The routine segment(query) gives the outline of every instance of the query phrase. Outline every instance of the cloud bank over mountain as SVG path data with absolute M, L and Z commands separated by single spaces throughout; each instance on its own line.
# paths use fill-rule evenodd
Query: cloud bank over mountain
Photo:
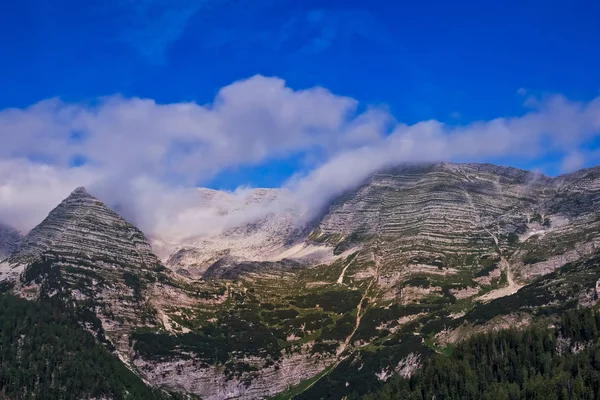
M 183 236 L 199 235 L 236 225 L 243 216 L 236 215 L 235 220 L 224 218 L 218 207 L 206 203 L 200 213 L 197 187 L 230 168 L 244 168 L 291 157 L 302 157 L 308 161 L 282 186 L 285 190 L 278 207 L 299 209 L 307 219 L 316 213 L 329 199 L 358 184 L 376 170 L 405 162 L 441 161 L 488 161 L 516 159 L 534 163 L 550 156 L 558 159 L 564 172 L 577 169 L 597 154 L 586 148 L 600 135 L 600 97 L 585 103 L 572 101 L 559 95 L 527 99 L 523 115 L 451 126 L 434 120 L 409 125 L 399 122 L 386 108 L 361 105 L 354 99 L 337 95 L 321 87 L 298 90 L 288 87 L 283 79 L 255 76 L 221 88 L 211 104 L 181 103 L 160 104 L 150 99 L 128 98 L 117 95 L 85 103 L 69 103 L 56 99 L 45 100 L 23 109 L 0 109 L 0 220 L 25 232 L 38 223 L 53 206 L 77 186 L 84 185 L 93 193 L 117 209 L 151 235 L 168 229 Z M 235 194 L 243 205 L 249 192 L 240 188 Z M 262 212 L 251 212 L 246 217 L 257 218 Z M 274 210 L 271 203 L 265 212 Z

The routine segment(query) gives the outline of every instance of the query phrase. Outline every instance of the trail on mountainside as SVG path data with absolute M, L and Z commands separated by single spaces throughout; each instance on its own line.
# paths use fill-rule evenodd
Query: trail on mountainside
M 350 343 L 352 338 L 358 329 L 362 316 L 362 305 L 364 301 L 367 297 L 367 295 L 375 279 L 373 278 L 370 282 L 357 307 L 357 313 L 356 317 L 355 326 L 353 330 L 344 342 L 344 344 L 338 349 L 337 354 L 338 356 L 344 353 L 344 352 Z
M 376 266 L 375 272 L 375 276 L 371 279 L 357 307 L 357 311 L 355 325 L 354 329 L 346 339 L 344 343 L 338 350 L 337 355 L 341 355 L 347 348 L 349 346 L 352 339 L 358 329 L 363 315 L 362 311 L 362 306 L 365 299 L 367 299 L 370 290 L 374 282 L 378 280 L 380 267 L 380 263 L 379 256 L 378 258 L 373 251 L 372 256 Z
M 485 228 L 483 228 L 493 239 L 496 245 L 500 258 L 499 266 L 501 270 L 506 273 L 506 276 L 508 285 L 497 289 L 487 293 L 482 296 L 478 297 L 478 299 L 484 302 L 490 301 L 494 299 L 511 295 L 515 293 L 524 286 L 520 285 L 513 280 L 511 268 L 510 264 L 503 255 L 497 238 L 492 232 Z
M 354 263 L 358 256 L 358 252 L 355 257 L 349 262 L 347 264 L 343 269 L 337 281 L 338 284 L 343 284 L 343 281 L 346 271 L 350 265 Z
M 490 301 L 494 299 L 511 295 L 515 293 L 519 290 L 524 286 L 517 283 L 513 280 L 512 273 L 509 262 L 502 256 L 499 265 L 502 271 L 506 272 L 506 276 L 508 285 L 494 290 L 483 295 L 476 299 L 480 300 L 484 302 Z
M 354 353 L 351 352 L 342 357 L 340 357 L 348 347 L 360 324 L 362 316 L 362 305 L 368 294 L 374 282 L 378 281 L 380 266 L 380 257 L 376 256 L 374 251 L 372 255 L 376 266 L 376 272 L 374 277 L 370 281 L 357 307 L 357 312 L 355 326 L 353 330 L 345 340 L 342 346 L 337 351 L 338 360 L 331 366 L 327 372 L 314 381 L 301 392 L 302 393 L 308 390 L 323 378 L 336 369 L 338 365 Z M 355 257 L 348 265 L 352 263 L 357 257 Z
M 481 219 L 479 214 L 476 209 L 469 192 L 465 190 L 465 194 L 475 216 L 477 225 L 490 235 L 494 242 L 500 258 L 499 266 L 501 270 L 506 273 L 506 276 L 508 285 L 494 290 L 479 297 L 476 299 L 486 302 L 498 298 L 508 296 L 514 294 L 524 286 L 516 283 L 513 279 L 510 263 L 506 259 L 502 253 L 497 236 L 495 235 L 481 223 Z

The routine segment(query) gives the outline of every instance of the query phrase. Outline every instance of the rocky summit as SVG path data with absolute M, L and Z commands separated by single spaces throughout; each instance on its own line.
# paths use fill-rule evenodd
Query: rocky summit
M 52 211 L 44 221 L 23 238 L 16 250 L 0 265 L 3 290 L 40 303 L 54 298 L 72 306 L 81 324 L 148 385 L 170 392 L 207 399 L 339 399 L 379 390 L 392 377 L 411 377 L 434 355 L 450 354 L 457 344 L 476 334 L 511 328 L 553 325 L 565 310 L 594 307 L 598 302 L 600 269 L 600 167 L 554 178 L 513 168 L 484 164 L 441 163 L 402 166 L 378 172 L 351 190 L 331 200 L 316 219 L 298 227 L 295 209 L 270 207 L 268 212 L 256 212 L 256 203 L 271 204 L 280 195 L 274 190 L 252 192 L 248 202 L 227 211 L 228 194 L 205 190 L 203 197 L 219 199 L 223 215 L 252 207 L 256 220 L 183 243 L 169 243 L 173 251 L 164 257 L 164 264 L 154 255 L 144 234 L 80 187 Z M 168 242 L 159 236 L 152 238 L 155 243 Z
M 11 262 L 30 262 L 49 252 L 53 252 L 62 257 L 77 259 L 79 257 L 84 257 L 94 262 L 102 262 L 107 264 L 151 266 L 157 264 L 157 259 L 153 254 L 149 244 L 143 233 L 126 221 L 100 201 L 89 194 L 85 188 L 81 187 L 76 189 L 60 204 L 50 212 L 46 219 L 28 233 L 22 240 L 18 250 L 11 256 Z
M 14 285 L 13 290 L 26 298 L 38 298 L 61 297 L 69 301 L 79 302 L 104 321 L 104 326 L 97 325 L 98 332 L 111 331 L 119 332 L 123 329 L 117 324 L 111 324 L 115 316 L 140 323 L 149 317 L 143 312 L 147 308 L 142 292 L 149 281 L 154 281 L 160 265 L 143 233 L 82 188 L 77 188 L 62 202 L 37 226 L 22 239 L 18 247 L 0 266 L 0 276 L 6 284 Z M 114 340 L 120 340 L 124 337 L 115 337 Z

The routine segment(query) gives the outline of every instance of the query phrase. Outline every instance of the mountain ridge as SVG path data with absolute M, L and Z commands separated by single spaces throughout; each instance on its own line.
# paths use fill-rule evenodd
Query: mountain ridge
M 395 229 L 402 229 L 397 223 L 408 218 L 406 206 L 397 202 L 384 204 L 384 198 L 373 199 L 373 212 L 368 212 L 369 197 L 387 185 L 391 190 L 401 190 L 404 196 L 418 196 L 424 198 L 425 193 L 411 193 L 411 189 L 419 190 L 410 179 L 430 180 L 424 189 L 430 197 L 435 189 L 439 194 L 431 202 L 439 202 L 442 195 L 448 198 L 448 194 L 454 193 L 454 198 L 448 199 L 444 210 L 437 212 L 432 207 L 419 210 L 419 215 L 428 211 L 432 218 L 447 218 L 447 229 L 477 231 L 479 236 L 472 239 L 488 241 L 490 250 L 494 248 L 496 238 L 488 232 L 492 224 L 511 225 L 507 230 L 495 233 L 506 236 L 524 229 L 536 212 L 532 207 L 546 212 L 544 203 L 551 200 L 561 186 L 567 186 L 564 192 L 578 180 L 594 174 L 598 167 L 584 170 L 554 178 L 517 168 L 483 164 L 426 163 L 389 168 L 374 174 L 355 189 L 346 191 L 332 201 L 314 221 L 312 233 L 296 237 L 289 242 L 278 241 L 281 256 L 262 246 L 263 242 L 259 242 L 253 252 L 240 251 L 233 261 L 279 261 L 286 257 L 286 248 L 317 245 L 323 254 L 330 254 L 322 259 L 329 262 L 336 258 L 330 251 L 339 245 L 351 246 L 351 234 L 367 236 L 391 234 L 396 235 Z M 231 256 L 230 251 L 249 236 L 240 235 L 229 235 L 209 236 L 192 244 L 181 246 L 166 262 L 167 266 L 182 268 L 188 271 L 198 268 L 203 272 L 213 264 Z M 432 219 L 431 222 L 415 222 L 411 225 L 427 240 L 434 240 L 440 225 Z M 270 236 L 281 238 L 289 234 L 285 227 L 274 227 Z M 390 210 L 396 207 L 403 209 L 404 217 L 397 212 L 381 213 L 380 206 Z M 386 223 L 375 230 L 373 218 L 380 219 Z M 340 208 L 336 208 L 336 204 L 343 204 L 353 212 L 347 213 Z M 488 203 L 476 204 L 478 199 L 489 197 Z M 557 207 L 567 207 L 558 201 L 554 205 L 556 212 L 561 211 Z M 350 219 L 361 222 L 363 228 L 353 225 Z M 501 208 L 504 200 L 511 202 L 509 208 Z M 563 213 L 555 218 L 560 225 L 564 218 Z M 362 190 L 370 190 L 372 194 L 360 194 Z M 272 213 L 269 218 L 277 221 L 277 215 Z M 452 182 L 452 186 L 444 187 L 445 181 Z M 354 197 L 357 204 L 348 204 Z M 506 237 L 501 245 L 508 246 Z M 274 255 L 270 258 L 264 257 L 265 253 Z M 449 207 L 454 207 L 455 211 L 449 213 Z M 386 175 L 392 181 L 385 183 Z M 577 211 L 572 207 L 568 207 L 572 213 Z M 243 232 L 243 225 L 236 232 Z M 406 172 L 401 180 L 398 176 Z M 435 244 L 443 246 L 443 241 Z M 461 226 L 460 218 L 465 219 Z M 431 224 L 427 229 L 424 224 Z
M 12 293 L 35 301 L 60 300 L 75 307 L 83 325 L 140 377 L 163 389 L 214 400 L 267 398 L 291 390 L 300 398 L 321 398 L 333 386 L 339 398 L 366 387 L 377 388 L 392 374 L 411 375 L 432 352 L 439 352 L 474 334 L 514 326 L 527 326 L 535 321 L 548 324 L 563 307 L 590 307 L 596 305 L 600 247 L 600 167 L 554 179 L 526 171 L 487 164 L 445 164 L 405 166 L 374 174 L 359 187 L 336 198 L 308 229 L 290 230 L 292 215 L 278 221 L 276 213 L 256 213 L 259 220 L 226 230 L 183 252 L 190 259 L 161 264 L 143 233 L 79 187 L 28 234 L 17 251 L 0 265 L 1 280 L 13 282 Z M 268 212 L 277 191 L 250 193 L 248 204 L 258 205 L 265 194 Z M 245 202 L 234 210 L 244 214 Z

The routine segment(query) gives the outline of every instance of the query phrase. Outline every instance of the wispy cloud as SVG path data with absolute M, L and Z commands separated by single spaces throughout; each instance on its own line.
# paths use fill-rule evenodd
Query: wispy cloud
M 281 3 L 262 0 L 243 7 L 239 6 L 226 16 L 228 23 L 225 27 L 212 21 L 207 23 L 202 39 L 205 46 L 215 48 L 228 47 L 228 50 L 245 55 L 249 48 L 258 49 L 259 51 L 276 52 L 281 56 L 293 58 L 297 56 L 318 55 L 335 48 L 349 50 L 357 40 L 364 40 L 375 46 L 389 46 L 393 43 L 385 27 L 366 9 L 325 9 L 311 8 L 301 9 L 289 6 L 290 12 L 276 11 L 277 18 L 265 18 Z
M 303 52 L 317 53 L 325 51 L 335 44 L 343 46 L 348 46 L 358 39 L 366 40 L 370 42 L 374 45 L 389 45 L 391 41 L 389 36 L 381 24 L 378 24 L 376 20 L 368 10 L 353 9 L 339 10 L 325 10 L 315 9 L 307 12 L 304 19 L 298 20 L 306 25 L 297 32 L 305 37 L 306 44 L 302 49 Z
M 120 0 L 120 4 L 122 27 L 122 39 L 134 47 L 148 61 L 154 63 L 161 63 L 165 61 L 165 53 L 169 45 L 178 39 L 184 32 L 190 19 L 202 9 L 206 9 L 209 2 L 218 0 L 143 0 L 139 1 L 133 0 Z
M 575 171 L 579 169 L 585 165 L 586 158 L 584 153 L 578 150 L 573 150 L 566 154 L 563 158 L 560 165 L 560 171 L 563 173 L 567 173 Z

